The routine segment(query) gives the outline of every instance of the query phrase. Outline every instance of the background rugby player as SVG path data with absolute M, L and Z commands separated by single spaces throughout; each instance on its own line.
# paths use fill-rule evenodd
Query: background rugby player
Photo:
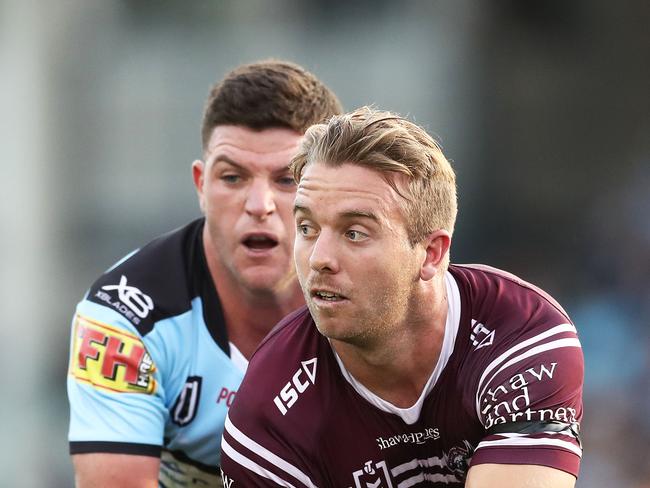
M 294 271 L 292 252 L 294 233 L 292 206 L 296 187 L 288 166 L 307 127 L 341 111 L 337 97 L 313 75 L 293 63 L 270 61 L 241 66 L 229 73 L 210 93 L 202 124 L 203 160 L 192 163 L 192 175 L 204 217 L 157 239 L 119 261 L 94 283 L 77 308 L 73 323 L 68 389 L 71 411 L 69 438 L 78 487 L 151 487 L 160 486 L 219 486 L 219 443 L 226 414 L 246 368 L 247 360 L 263 337 L 282 317 L 305 302 Z
M 457 212 L 455 174 L 437 144 L 420 127 L 392 114 L 364 108 L 308 129 L 301 149 L 292 164 L 298 187 L 294 208 L 297 233 L 295 248 L 296 269 L 308 306 L 292 314 L 264 341 L 254 356 L 226 421 L 222 447 L 222 468 L 227 486 L 362 487 L 420 486 L 489 488 L 566 488 L 574 486 L 582 452 L 579 435 L 582 406 L 583 357 L 575 328 L 562 308 L 543 291 L 511 274 L 482 265 L 449 265 L 449 250 Z

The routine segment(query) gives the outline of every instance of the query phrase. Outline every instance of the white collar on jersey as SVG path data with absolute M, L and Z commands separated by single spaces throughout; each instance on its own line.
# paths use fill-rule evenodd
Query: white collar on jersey
M 438 362 L 418 399 L 414 405 L 408 408 L 400 408 L 381 398 L 369 390 L 354 378 L 346 369 L 333 347 L 332 350 L 344 377 L 361 396 L 380 410 L 397 415 L 408 425 L 414 424 L 419 418 L 424 400 L 433 388 L 445 367 L 453 351 L 459 326 L 460 316 L 460 295 L 458 286 L 452 275 L 447 271 L 445 275 L 448 303 L 448 310 L 442 347 Z
M 235 367 L 243 373 L 245 373 L 247 369 L 249 362 L 241 352 L 233 343 L 229 341 L 230 351 L 230 358 Z

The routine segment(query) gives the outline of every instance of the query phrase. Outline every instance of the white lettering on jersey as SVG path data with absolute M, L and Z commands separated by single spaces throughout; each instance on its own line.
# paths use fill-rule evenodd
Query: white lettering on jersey
M 110 291 L 117 290 L 119 299 L 122 303 L 132 310 L 136 315 L 143 319 L 147 317 L 148 313 L 154 308 L 153 300 L 147 295 L 142 292 L 136 287 L 127 285 L 127 277 L 122 274 L 119 285 L 106 285 L 102 287 L 103 290 Z
M 223 473 L 223 470 L 220 470 L 221 472 L 224 488 L 232 488 L 232 487 L 234 480 Z
M 285 384 L 278 395 L 274 398 L 274 402 L 280 412 L 284 416 L 287 412 L 296 402 L 299 396 L 308 388 L 310 384 L 315 384 L 317 363 L 317 358 L 313 358 L 309 360 L 301 362 L 301 368 L 294 373 L 290 381 Z M 302 373 L 306 376 L 306 380 L 301 380 Z

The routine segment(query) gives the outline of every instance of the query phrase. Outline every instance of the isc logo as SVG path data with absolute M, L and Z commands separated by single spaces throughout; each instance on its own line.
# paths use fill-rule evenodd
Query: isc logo
M 287 382 L 281 390 L 278 396 L 274 397 L 274 403 L 283 415 L 287 414 L 288 409 L 292 407 L 298 399 L 299 395 L 305 391 L 310 385 L 315 383 L 317 362 L 317 358 L 313 358 L 309 360 L 301 362 L 302 367 L 295 372 L 290 382 Z

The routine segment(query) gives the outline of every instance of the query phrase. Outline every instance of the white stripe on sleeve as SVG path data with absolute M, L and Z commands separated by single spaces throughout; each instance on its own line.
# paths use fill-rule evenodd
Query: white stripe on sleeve
M 228 444 L 226 440 L 222 438 L 221 448 L 223 452 L 235 462 L 255 473 L 263 477 L 271 480 L 278 484 L 279 486 L 287 488 L 295 488 L 295 486 L 284 480 L 238 452 Z
M 499 373 L 508 367 L 518 362 L 540 353 L 550 350 L 568 347 L 572 347 L 581 348 L 580 341 L 576 338 L 564 338 L 537 346 L 514 358 L 502 365 L 491 377 L 486 383 L 482 391 L 477 396 L 476 402 L 477 412 L 480 419 L 480 399 L 482 398 L 490 383 Z
M 247 436 L 234 426 L 228 415 L 225 422 L 225 429 L 235 440 L 248 449 L 286 473 L 299 480 L 309 488 L 318 488 L 307 475 L 294 466 L 270 451 L 259 444 Z
M 501 447 L 538 446 L 552 446 L 564 448 L 574 453 L 580 457 L 582 457 L 582 450 L 578 447 L 567 441 L 558 439 L 538 438 L 513 437 L 511 438 L 507 438 L 488 441 L 483 441 L 478 444 L 476 451 L 484 447 L 490 447 L 494 446 Z
M 524 341 L 514 346 L 500 355 L 487 366 L 480 378 L 477 390 L 477 395 L 480 390 L 485 377 L 497 366 L 508 357 L 512 355 L 519 350 L 542 340 L 553 335 L 565 332 L 572 332 L 577 334 L 575 327 L 571 324 L 561 324 Z M 477 400 L 477 406 L 478 404 L 478 398 Z

